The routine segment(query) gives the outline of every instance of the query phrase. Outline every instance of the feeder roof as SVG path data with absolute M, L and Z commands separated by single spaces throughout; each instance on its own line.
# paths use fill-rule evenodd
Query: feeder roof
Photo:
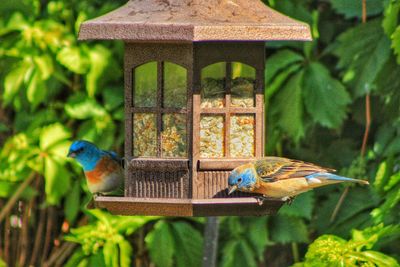
M 268 7 L 259 0 L 130 0 L 127 4 L 115 10 L 100 17 L 84 22 L 80 27 L 79 40 L 98 39 L 113 39 L 129 41 L 180 41 L 184 42 L 201 41 L 255 41 L 278 40 L 311 40 L 311 33 L 308 25 L 285 16 Z

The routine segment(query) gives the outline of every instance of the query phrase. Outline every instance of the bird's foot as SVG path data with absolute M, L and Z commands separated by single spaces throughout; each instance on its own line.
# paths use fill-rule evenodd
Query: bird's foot
M 256 197 L 255 197 L 257 201 L 258 205 L 262 206 L 264 201 L 268 199 L 267 198 L 263 196 L 258 196 Z
M 281 198 L 281 200 L 286 202 L 286 204 L 290 206 L 295 198 L 295 197 L 286 196 L 286 197 Z

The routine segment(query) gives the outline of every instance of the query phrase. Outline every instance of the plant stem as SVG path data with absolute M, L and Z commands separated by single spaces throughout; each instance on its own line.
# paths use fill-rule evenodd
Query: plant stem
M 294 262 L 296 263 L 300 261 L 299 253 L 298 244 L 296 242 L 292 242 L 291 245 L 293 257 Z
M 18 188 L 8 201 L 0 213 L 0 223 L 10 211 L 20 197 L 23 192 L 32 181 L 34 179 L 35 175 L 35 174 L 33 171 L 29 176 Z

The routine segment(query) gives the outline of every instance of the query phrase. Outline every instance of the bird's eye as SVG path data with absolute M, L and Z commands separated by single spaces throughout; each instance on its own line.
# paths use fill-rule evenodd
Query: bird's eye
M 80 153 L 85 149 L 82 147 L 80 148 L 76 151 L 76 153 Z
M 239 178 L 238 181 L 238 183 L 241 183 L 242 182 L 242 178 Z

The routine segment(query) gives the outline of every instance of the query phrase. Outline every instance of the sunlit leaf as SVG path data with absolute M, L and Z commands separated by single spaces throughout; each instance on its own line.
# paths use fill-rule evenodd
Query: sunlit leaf
M 391 47 L 393 48 L 394 52 L 397 56 L 397 63 L 400 64 L 400 26 L 398 26 L 392 36 L 392 43 Z
M 400 10 L 400 3 L 399 1 L 391 0 L 388 5 L 385 9 L 384 14 L 384 18 L 382 22 L 382 26 L 384 29 L 388 37 L 391 37 L 392 34 L 395 30 L 398 25 L 398 18 Z
M 122 241 L 118 242 L 120 257 L 119 262 L 121 267 L 127 267 L 131 266 L 131 264 L 132 248 L 129 242 L 125 240 L 120 240 Z
M 83 74 L 87 73 L 89 69 L 90 63 L 88 56 L 78 47 L 63 47 L 57 55 L 57 61 L 71 71 L 79 74 Z
M 103 107 L 98 104 L 95 100 L 86 96 L 82 94 L 76 94 L 69 98 L 67 103 L 65 106 L 65 110 L 68 115 L 72 118 L 79 119 L 86 119 L 90 118 L 95 117 L 105 116 L 107 113 Z
M 54 123 L 56 124 L 53 124 L 43 128 L 41 132 L 40 139 L 40 147 L 42 150 L 46 150 L 50 148 L 52 146 L 60 142 L 71 137 L 71 135 L 70 131 L 65 128 L 64 126 L 59 123 Z
M 119 266 L 118 248 L 116 244 L 112 242 L 106 242 L 103 249 L 103 252 L 106 266 Z
M 99 81 L 105 70 L 108 64 L 111 55 L 110 51 L 102 46 L 98 45 L 90 49 L 89 53 L 90 63 L 91 64 L 90 69 L 87 75 L 86 82 L 86 89 L 89 96 L 92 97 L 97 93 Z
M 4 83 L 4 91 L 3 95 L 4 103 L 9 103 L 15 95 L 16 95 L 23 83 L 26 73 L 30 67 L 29 65 L 25 64 L 21 64 L 10 71 L 5 78 Z

